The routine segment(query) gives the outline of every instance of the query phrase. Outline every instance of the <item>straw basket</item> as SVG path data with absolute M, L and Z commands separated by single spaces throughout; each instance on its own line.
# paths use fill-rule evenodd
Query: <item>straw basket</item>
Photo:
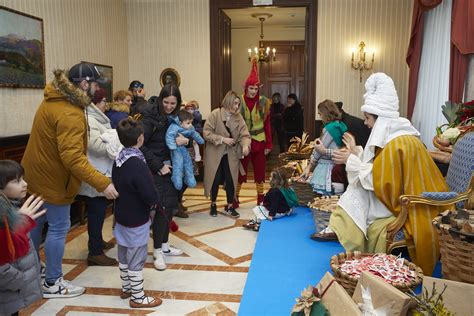
M 337 206 L 337 202 L 340 197 L 335 195 L 330 197 L 320 197 L 316 198 L 310 203 L 308 205 L 311 209 L 313 217 L 315 224 L 316 232 L 319 232 L 329 226 L 329 221 L 331 214 Z
M 442 272 L 443 278 L 451 280 L 474 284 L 474 260 L 473 256 L 474 250 L 474 234 L 462 232 L 453 228 L 448 224 L 443 224 L 441 220 L 442 216 L 438 216 L 432 221 L 438 232 L 442 266 Z
M 339 254 L 331 258 L 330 263 L 331 268 L 334 274 L 334 277 L 338 283 L 342 285 L 349 295 L 353 294 L 357 284 L 359 278 L 349 275 L 346 273 L 341 271 L 340 266 L 347 260 L 359 259 L 367 256 L 371 256 L 374 254 L 363 254 L 357 251 L 353 252 L 349 251 L 348 252 Z M 410 282 L 402 283 L 397 283 L 391 284 L 402 292 L 408 292 L 415 289 L 422 281 L 423 277 L 423 273 L 421 268 L 410 262 L 404 259 L 404 265 L 408 266 L 409 269 L 415 271 L 415 280 Z
M 281 164 L 285 164 L 289 161 L 294 160 L 302 160 L 309 159 L 311 155 L 311 151 L 310 153 L 288 152 L 283 153 L 279 154 L 279 160 Z
M 290 166 L 284 165 L 286 166 L 281 166 L 273 169 L 273 171 L 277 171 L 281 173 L 283 172 L 284 173 L 289 177 L 292 177 L 294 173 L 296 170 L 296 168 L 292 166 Z
M 291 185 L 293 188 L 298 198 L 299 202 L 300 205 L 305 206 L 315 198 L 321 196 L 321 195 L 313 191 L 313 189 L 310 183 L 301 182 L 293 181 Z

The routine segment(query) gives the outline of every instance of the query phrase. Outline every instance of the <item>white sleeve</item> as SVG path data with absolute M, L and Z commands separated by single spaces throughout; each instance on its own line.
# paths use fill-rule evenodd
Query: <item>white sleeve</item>
M 361 154 L 360 150 L 358 156 L 351 154 L 348 159 L 346 165 L 346 170 L 349 184 L 356 184 L 358 181 L 362 187 L 367 190 L 374 191 L 373 182 L 373 177 L 372 173 L 373 165 L 372 163 L 363 163 L 361 159 L 362 152 Z
M 119 153 L 122 149 L 123 147 L 119 140 L 118 135 L 115 129 L 109 129 L 104 132 L 104 133 L 100 135 L 100 137 L 104 142 L 106 147 L 107 155 L 110 159 L 115 160 Z

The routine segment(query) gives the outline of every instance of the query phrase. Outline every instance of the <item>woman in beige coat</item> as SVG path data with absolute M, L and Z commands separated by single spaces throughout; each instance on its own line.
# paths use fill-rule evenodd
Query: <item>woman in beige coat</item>
M 235 189 L 237 185 L 240 163 L 240 159 L 249 154 L 251 138 L 245 122 L 240 113 L 241 100 L 235 92 L 229 91 L 223 99 L 220 108 L 214 110 L 208 117 L 204 126 L 203 135 L 206 142 L 204 157 L 205 172 L 204 177 L 204 192 L 206 197 L 211 196 L 211 206 L 210 215 L 215 217 L 217 214 L 216 199 L 220 183 L 225 185 L 227 200 L 227 206 L 225 209 L 232 217 L 237 218 L 241 215 L 231 206 L 235 196 Z

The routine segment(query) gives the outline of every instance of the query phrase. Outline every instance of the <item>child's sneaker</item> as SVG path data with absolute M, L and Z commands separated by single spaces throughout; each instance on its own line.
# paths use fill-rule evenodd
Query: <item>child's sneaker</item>
M 257 223 L 253 218 L 252 220 L 251 220 L 247 223 L 242 225 L 243 227 L 247 229 L 252 229 L 252 231 Z
M 234 218 L 239 218 L 240 216 L 240 214 L 232 207 L 228 207 L 226 210 L 227 213 Z
M 76 286 L 61 277 L 56 281 L 54 285 L 48 285 L 46 281 L 43 284 L 42 288 L 43 294 L 43 298 L 68 298 L 75 297 L 81 295 L 85 292 L 85 288 L 80 286 Z
M 253 228 L 253 231 L 258 232 L 260 227 L 260 223 L 256 223 Z

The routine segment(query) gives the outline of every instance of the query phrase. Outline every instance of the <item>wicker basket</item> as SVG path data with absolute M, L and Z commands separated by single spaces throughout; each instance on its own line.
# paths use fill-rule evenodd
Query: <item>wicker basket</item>
M 283 172 L 290 178 L 291 178 L 296 170 L 296 168 L 291 166 L 279 166 L 281 167 L 274 168 L 273 171 L 276 171 Z
M 331 268 L 334 274 L 334 277 L 338 283 L 342 285 L 349 295 L 352 296 L 356 287 L 358 280 L 358 278 L 351 276 L 346 273 L 341 271 L 340 268 L 341 264 L 348 260 L 359 259 L 366 256 L 371 256 L 374 254 L 363 254 L 357 251 L 353 252 L 349 251 L 348 252 L 339 254 L 331 258 L 330 263 Z M 408 292 L 415 289 L 422 281 L 423 277 L 423 273 L 421 268 L 410 262 L 404 259 L 404 265 L 408 266 L 409 269 L 415 271 L 415 280 L 408 283 L 397 283 L 391 284 L 402 292 Z
M 339 200 L 339 196 L 333 196 L 329 197 L 321 197 L 316 198 L 310 203 L 308 205 L 311 209 L 313 217 L 315 223 L 316 233 L 320 232 L 329 226 L 329 221 L 332 211 L 334 211 L 337 205 L 337 201 Z
M 451 280 L 474 284 L 474 260 L 473 256 L 474 250 L 474 234 L 465 233 L 453 228 L 448 224 L 443 224 L 441 220 L 442 216 L 438 216 L 432 221 L 437 230 L 439 235 L 439 239 L 442 267 L 442 272 L 443 278 Z
M 313 191 L 313 189 L 310 183 L 305 183 L 294 181 L 293 181 L 291 185 L 293 188 L 298 198 L 299 202 L 299 204 L 303 206 L 307 206 L 308 203 L 313 201 L 314 198 L 321 196 L 321 195 Z
M 310 153 L 288 152 L 283 153 L 279 154 L 279 159 L 282 164 L 283 164 L 291 160 L 302 160 L 309 159 L 311 155 L 311 151 Z

